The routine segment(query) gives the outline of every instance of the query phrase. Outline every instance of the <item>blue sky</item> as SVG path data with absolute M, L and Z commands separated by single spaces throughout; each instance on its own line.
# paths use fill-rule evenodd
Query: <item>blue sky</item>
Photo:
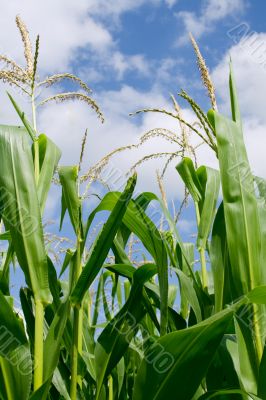
M 15 23 L 15 17 L 18 13 L 26 23 L 34 43 L 36 35 L 40 34 L 40 50 L 39 73 L 41 77 L 60 72 L 71 72 L 81 76 L 93 90 L 95 98 L 104 112 L 107 121 L 102 125 L 93 113 L 83 104 L 52 104 L 38 111 L 38 129 L 52 138 L 63 151 L 61 164 L 76 164 L 79 157 L 80 145 L 84 131 L 88 128 L 89 136 L 84 159 L 84 172 L 107 153 L 118 147 L 137 142 L 143 133 L 157 127 L 164 127 L 179 133 L 179 126 L 172 120 L 161 115 L 151 114 L 129 118 L 129 113 L 143 107 L 161 107 L 171 109 L 169 92 L 176 94 L 184 87 L 206 110 L 211 106 L 201 85 L 193 51 L 187 35 L 191 31 L 197 40 L 208 65 L 216 87 L 219 110 L 228 114 L 229 108 L 227 84 L 229 55 L 232 56 L 239 93 L 249 157 L 254 173 L 266 177 L 265 159 L 266 129 L 265 97 L 266 89 L 266 28 L 265 21 L 266 3 L 258 0 L 117 0 L 113 3 L 109 0 L 48 0 L 44 2 L 33 0 L 15 0 L 8 2 L 0 0 L 1 7 L 0 24 L 0 54 L 6 54 L 23 65 L 23 49 Z M 174 151 L 173 146 L 156 138 L 138 150 L 122 153 L 112 161 L 112 166 L 120 171 L 122 177 L 134 162 L 144 155 L 161 151 Z M 138 190 L 158 191 L 154 170 L 162 168 L 163 161 L 155 160 L 142 165 Z M 166 190 L 170 201 L 174 201 L 177 208 L 183 196 L 183 188 L 175 170 L 177 159 L 171 164 L 165 179 Z M 5 86 L 0 84 L 0 123 L 17 123 L 16 115 L 6 99 Z M 53 187 L 47 205 L 46 220 L 53 219 L 57 224 L 59 217 L 59 190 Z M 187 241 L 194 229 L 193 212 L 190 208 L 183 216 L 179 224 L 179 228 Z M 208 148 L 199 148 L 198 161 L 213 167 L 217 166 L 215 158 Z M 191 123 L 195 118 L 185 103 L 180 101 L 183 114 Z M 14 96 L 28 113 L 30 104 L 15 90 Z M 234 36 L 241 27 L 246 29 L 246 36 Z M 57 90 L 68 90 L 68 86 L 60 86 Z M 191 137 L 192 144 L 197 143 L 197 138 Z M 53 94 L 55 89 L 49 89 L 48 94 Z M 118 189 L 115 183 L 111 189 Z

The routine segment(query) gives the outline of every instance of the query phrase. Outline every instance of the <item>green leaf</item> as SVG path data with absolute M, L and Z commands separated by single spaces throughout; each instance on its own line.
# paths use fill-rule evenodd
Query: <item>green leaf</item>
M 64 217 L 66 210 L 68 210 L 69 216 L 76 235 L 78 231 L 80 226 L 80 212 L 81 204 L 78 193 L 77 179 L 78 179 L 78 166 L 65 166 L 58 169 L 60 182 L 62 186 L 62 209 L 61 214 L 60 229 L 61 229 Z
M 193 309 L 194 312 L 198 323 L 199 322 L 203 319 L 202 318 L 201 311 L 197 295 L 193 286 L 193 283 L 191 279 L 185 274 L 180 270 L 173 268 L 180 280 L 181 285 L 182 289 L 182 294 L 187 300 Z
M 32 374 L 32 363 L 30 350 L 28 344 L 26 345 L 19 345 L 13 350 L 9 352 L 8 356 L 4 357 L 0 357 L 0 362 L 1 370 L 3 377 L 4 385 L 4 389 L 6 393 L 5 400 L 17 400 L 18 398 L 22 400 L 28 400 L 29 395 L 31 386 Z M 6 337 L 6 341 L 10 338 Z
M 59 356 L 61 347 L 62 339 L 69 313 L 70 307 L 68 299 L 67 301 L 61 304 L 58 309 L 55 315 L 51 325 L 49 328 L 47 336 L 44 342 L 44 375 L 43 379 L 45 381 L 52 377 L 52 375 L 58 363 Z
M 4 295 L 0 291 L 0 303 L 1 307 L 0 320 L 0 363 L 7 400 L 16 400 L 19 398 L 23 400 L 27 400 L 29 395 L 32 377 L 32 364 L 30 351 L 28 341 L 26 337 L 22 320 L 17 317 Z
M 199 386 L 211 362 L 229 323 L 232 319 L 233 314 L 232 310 L 228 309 L 190 328 L 180 331 L 171 333 L 161 338 L 153 345 L 147 351 L 139 369 L 134 386 L 133 400 L 160 400 L 177 398 L 184 399 L 191 399 Z
M 0 234 L 0 240 L 9 240 L 11 239 L 11 235 L 9 231 L 7 231 Z
M 257 200 L 259 216 L 260 227 L 261 235 L 261 265 L 264 265 L 266 260 L 266 205 L 266 182 L 263 178 L 255 177 L 254 177 L 259 193 L 259 197 Z M 261 284 L 266 284 L 266 268 L 262 268 L 261 274 L 262 274 L 261 280 Z
M 144 315 L 145 311 L 142 301 L 142 291 L 143 285 L 157 273 L 158 271 L 155 265 L 151 264 L 146 264 L 134 271 L 133 278 L 133 283 L 129 297 L 123 308 L 120 311 L 109 323 L 99 337 L 96 346 L 95 352 L 97 379 L 97 399 L 98 399 L 104 379 L 112 370 L 117 364 L 130 344 L 130 342 L 138 329 L 138 324 Z
M 201 200 L 202 196 L 202 189 L 201 184 L 196 173 L 193 163 L 191 159 L 187 157 L 184 157 L 180 163 L 176 166 L 176 168 L 184 183 L 192 197 L 194 201 L 198 203 Z
M 266 285 L 262 285 L 255 288 L 250 292 L 246 295 L 246 299 L 247 298 L 249 302 L 257 304 L 266 304 Z
M 263 399 L 265 399 L 266 397 L 266 382 L 265 378 L 266 370 L 266 346 L 264 346 L 264 349 L 263 354 L 259 368 L 258 386 L 258 390 L 257 394 Z
M 33 141 L 37 140 L 36 134 L 35 130 L 31 127 L 31 125 L 27 119 L 24 112 L 22 112 L 20 108 L 11 95 L 7 92 L 8 95 L 14 107 L 22 122 L 26 130 L 30 136 L 32 140 Z
M 234 76 L 233 72 L 232 63 L 230 59 L 230 69 L 229 82 L 230 96 L 231 102 L 232 120 L 235 122 L 241 127 L 241 118 L 240 111 L 239 107 L 237 94 Z
M 0 180 L 1 193 L 0 191 L 1 203 L 4 207 L 3 214 L 3 219 L 6 227 L 11 233 L 12 241 L 16 254 L 19 263 L 24 272 L 27 283 L 34 292 L 34 297 L 45 303 L 50 301 L 46 255 L 44 243 L 40 209 L 35 182 L 32 156 L 29 142 L 24 128 L 1 125 L 0 128 L 0 167 L 1 171 Z
M 197 176 L 201 184 L 202 190 L 202 198 L 199 202 L 200 222 L 198 228 L 197 247 L 205 249 L 214 219 L 216 206 L 218 198 L 220 185 L 220 176 L 218 171 L 214 169 L 207 167 L 203 166 L 197 169 Z
M 61 156 L 61 152 L 58 148 L 45 134 L 41 134 L 38 138 L 39 152 L 40 172 L 37 187 L 38 197 L 41 209 L 41 213 L 43 213 L 49 189 L 51 184 L 55 169 L 58 163 Z
M 260 272 L 260 245 L 261 241 L 259 220 L 257 202 L 255 195 L 253 180 L 248 160 L 242 132 L 240 126 L 219 114 L 215 112 L 215 127 L 217 139 L 223 196 L 224 211 L 228 246 L 231 264 L 232 277 L 235 297 L 238 297 L 246 293 L 256 286 L 260 284 L 261 273 Z
M 239 361 L 234 360 L 235 366 L 236 372 L 237 370 L 239 380 L 243 389 L 248 392 L 253 393 L 257 393 L 258 369 L 256 354 L 253 341 L 252 332 L 250 324 L 250 319 L 246 318 L 246 306 L 245 306 L 239 310 L 243 310 L 243 315 L 237 316 L 235 319 L 235 326 L 237 338 L 238 353 L 238 357 Z
M 230 276 L 231 269 L 226 235 L 226 231 L 224 215 L 223 203 L 221 203 L 217 212 L 215 218 L 213 226 L 211 242 L 210 249 L 210 255 L 211 265 L 213 276 L 214 285 L 215 307 L 215 311 L 218 312 L 222 310 L 226 304 L 228 304 L 233 301 L 234 295 L 232 290 L 230 286 L 232 279 Z
M 85 266 L 71 295 L 71 302 L 74 304 L 80 304 L 86 292 L 99 272 L 107 256 L 112 244 L 117 231 L 121 223 L 127 209 L 128 204 L 133 193 L 136 183 L 136 175 L 135 175 L 129 179 L 125 189 L 121 195 L 116 197 L 115 205 L 107 221 L 104 225 L 99 235 L 94 244 L 90 254 L 89 259 Z
M 129 202 L 129 203 L 123 219 L 124 225 L 139 238 L 144 246 L 152 256 L 158 268 L 159 283 L 161 300 L 161 332 L 162 336 L 166 332 L 168 313 L 168 258 L 164 239 L 152 220 L 147 216 L 143 210 L 143 206 L 141 207 L 133 200 Z M 117 197 L 119 194 L 115 192 L 111 192 L 106 195 L 98 206 L 90 216 L 86 229 L 86 231 L 91 224 L 96 213 L 103 210 L 112 210 L 115 205 Z M 155 194 L 144 192 L 141 197 L 143 203 L 145 200 L 148 205 L 151 200 L 155 200 L 159 201 Z
M 29 400 L 47 400 L 47 398 L 49 390 L 51 384 L 50 380 L 46 382 L 38 389 L 38 390 L 33 393 L 32 394 L 29 398 Z

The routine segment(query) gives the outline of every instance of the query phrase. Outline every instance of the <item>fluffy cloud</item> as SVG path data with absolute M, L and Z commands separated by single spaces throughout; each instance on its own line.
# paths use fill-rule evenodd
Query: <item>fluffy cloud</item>
M 41 38 L 41 44 L 42 50 L 40 56 L 40 64 L 42 69 L 46 72 L 67 68 L 72 61 L 77 49 L 81 47 L 89 46 L 95 51 L 99 52 L 104 50 L 108 47 L 112 46 L 113 42 L 111 34 L 100 22 L 96 22 L 88 13 L 88 6 L 86 1 L 82 0 L 78 2 L 74 2 L 70 0 L 58 1 L 47 0 L 46 2 L 37 2 L 33 0 L 14 1 L 5 3 L 4 12 L 1 13 L 0 18 L 1 29 L 0 36 L 0 46 L 1 53 L 6 53 L 22 62 L 23 60 L 23 51 L 22 46 L 19 40 L 19 35 L 14 24 L 15 15 L 19 13 L 29 27 L 33 38 L 39 33 Z
M 15 15 L 20 14 L 29 28 L 33 41 L 37 34 L 40 34 L 41 44 L 40 60 L 39 64 L 43 73 L 56 72 L 71 68 L 78 63 L 82 51 L 99 64 L 108 64 L 110 70 L 114 69 L 120 79 L 124 72 L 134 68 L 141 73 L 147 74 L 147 62 L 143 56 L 138 54 L 125 57 L 119 50 L 118 45 L 113 38 L 113 30 L 117 28 L 114 20 L 120 17 L 122 13 L 135 9 L 143 5 L 145 1 L 124 1 L 110 2 L 105 0 L 95 1 L 81 0 L 77 2 L 70 0 L 60 0 L 56 1 L 48 0 L 44 3 L 31 0 L 15 0 L 5 4 L 4 9 L 0 16 L 1 29 L 0 34 L 0 52 L 14 58 L 20 63 L 24 63 L 22 46 L 19 40 L 19 34 L 15 26 Z M 150 0 L 150 4 L 159 5 L 163 0 Z M 94 74 L 98 71 L 93 70 Z
M 244 0 L 204 0 L 203 5 L 201 9 L 199 14 L 192 12 L 183 11 L 176 13 L 177 18 L 184 24 L 185 32 L 178 40 L 177 43 L 179 45 L 186 43 L 188 36 L 189 31 L 199 39 L 204 33 L 212 31 L 218 21 L 241 12 L 244 10 L 246 1 Z

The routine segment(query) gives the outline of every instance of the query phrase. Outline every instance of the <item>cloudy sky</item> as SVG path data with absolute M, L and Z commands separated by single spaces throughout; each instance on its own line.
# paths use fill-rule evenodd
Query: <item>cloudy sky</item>
M 148 114 L 132 117 L 128 113 L 147 107 L 171 108 L 169 93 L 177 95 L 182 87 L 207 111 L 210 106 L 205 91 L 201 86 L 192 48 L 187 35 L 191 31 L 197 40 L 208 65 L 216 87 L 219 109 L 229 115 L 228 86 L 228 59 L 232 57 L 240 100 L 249 155 L 254 173 L 266 177 L 265 157 L 266 139 L 266 119 L 265 104 L 266 82 L 266 31 L 265 18 L 266 4 L 258 0 L 85 0 L 74 1 L 68 0 L 12 0 L 8 1 L 0 0 L 1 7 L 0 22 L 0 52 L 24 64 L 23 49 L 15 22 L 15 17 L 18 13 L 27 24 L 33 43 L 38 33 L 40 37 L 39 75 L 42 79 L 53 73 L 70 72 L 81 77 L 93 90 L 94 95 L 105 116 L 105 124 L 101 124 L 94 113 L 81 103 L 50 104 L 38 111 L 38 129 L 52 138 L 63 151 L 61 164 L 74 164 L 78 162 L 82 137 L 87 127 L 89 132 L 84 162 L 84 171 L 107 153 L 120 146 L 136 143 L 142 134 L 153 128 L 168 128 L 179 132 L 179 127 L 175 120 L 158 114 Z M 164 151 L 174 151 L 174 146 L 156 138 L 141 149 L 123 153 L 113 161 L 113 165 L 123 173 L 143 155 Z M 156 190 L 155 170 L 162 167 L 162 161 L 155 160 L 150 163 L 143 164 L 139 178 L 139 190 Z M 165 180 L 168 196 L 178 204 L 182 198 L 182 189 L 175 170 L 176 160 L 171 165 Z M 7 98 L 5 85 L 0 85 L 0 119 L 3 124 L 19 122 Z M 57 193 L 52 191 L 48 205 L 48 216 L 57 220 L 58 214 Z M 199 153 L 199 161 L 215 167 L 216 161 L 210 151 L 203 147 Z M 193 123 L 193 116 L 185 103 L 180 101 L 184 116 Z M 14 96 L 28 112 L 28 103 L 14 90 Z M 183 229 L 190 229 L 190 220 L 183 218 Z M 56 91 L 69 89 L 62 86 Z

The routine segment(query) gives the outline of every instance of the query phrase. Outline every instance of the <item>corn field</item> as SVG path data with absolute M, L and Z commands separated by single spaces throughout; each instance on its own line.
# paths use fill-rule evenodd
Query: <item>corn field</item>
M 244 141 L 233 68 L 230 64 L 228 97 L 230 95 L 232 116 L 228 118 L 219 113 L 213 84 L 195 39 L 191 37 L 202 79 L 210 98 L 211 108 L 207 113 L 184 91 L 179 95 L 188 102 L 198 122 L 197 126 L 184 120 L 176 99 L 172 96 L 173 112 L 154 108 L 137 111 L 163 113 L 176 120 L 182 129 L 179 136 L 169 131 L 150 131 L 143 136 L 142 143 L 157 134 L 174 143 L 178 149 L 169 154 L 165 167 L 170 168 L 173 158 L 177 158 L 176 172 L 182 179 L 185 189 L 185 204 L 189 196 L 193 204 L 197 229 L 196 239 L 185 243 L 179 233 L 178 219 L 170 212 L 162 181 L 164 173 L 158 174 L 161 196 L 148 192 L 136 193 L 137 174 L 141 174 L 140 161 L 121 192 L 107 191 L 89 213 L 84 205 L 86 198 L 81 191 L 82 183 L 100 180 L 102 170 L 114 153 L 131 150 L 131 145 L 111 153 L 90 169 L 86 177 L 80 173 L 86 142 L 85 133 L 79 163 L 73 166 L 60 165 L 61 151 L 46 134 L 38 132 L 37 121 L 38 107 L 52 101 L 82 100 L 103 120 L 102 112 L 92 97 L 89 87 L 76 76 L 66 73 L 55 75 L 41 81 L 38 74 L 39 37 L 33 52 L 25 24 L 17 16 L 17 22 L 24 44 L 26 67 L 22 67 L 6 57 L 0 56 L 5 68 L 0 71 L 0 79 L 24 93 L 30 100 L 32 115 L 26 115 L 12 94 L 7 97 L 21 121 L 21 126 L 0 125 L 0 215 L 2 227 L 0 239 L 6 246 L 1 258 L 0 281 L 0 399 L 5 400 L 58 400 L 62 399 L 129 400 L 266 399 L 266 268 L 266 181 L 252 174 Z M 48 249 L 43 219 L 48 193 L 53 183 L 61 187 L 61 225 L 67 222 L 75 237 L 75 244 L 59 255 L 59 269 Z M 197 164 L 196 151 L 188 141 L 187 128 L 217 156 L 220 170 Z M 48 87 L 65 79 L 78 86 L 79 91 L 62 93 L 46 98 L 37 107 L 36 92 L 40 87 Z M 11 292 L 10 270 L 13 264 L 23 272 L 26 284 L 20 290 L 20 313 L 15 307 Z M 149 212 L 151 202 L 158 203 L 163 223 L 158 228 Z M 102 211 L 107 218 L 97 234 L 93 234 L 96 220 Z M 134 262 L 131 254 L 134 241 L 138 242 L 138 252 Z M 88 249 L 88 239 L 92 234 L 93 240 Z

